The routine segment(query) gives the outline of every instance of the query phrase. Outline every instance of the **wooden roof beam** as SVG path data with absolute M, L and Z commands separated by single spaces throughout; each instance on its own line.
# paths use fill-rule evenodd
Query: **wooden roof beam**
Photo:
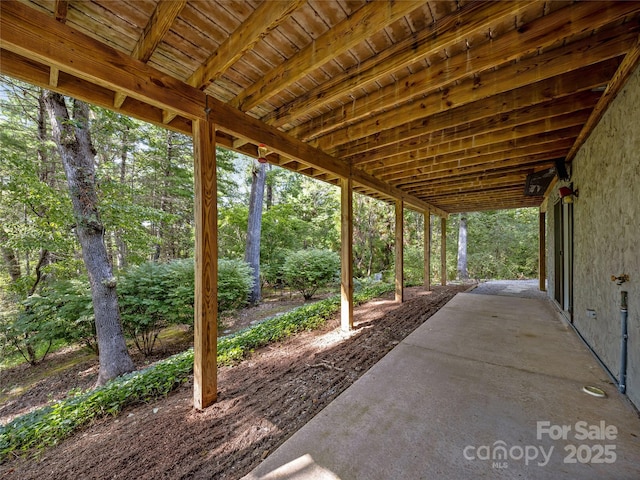
M 68 4 L 69 4 L 68 0 L 55 0 L 54 11 L 54 16 L 57 22 L 65 23 L 67 19 L 68 8 Z
M 230 102 L 231 105 L 244 111 L 248 111 L 307 75 L 307 74 L 363 41 L 372 34 L 391 24 L 417 8 L 424 5 L 424 1 L 418 0 L 405 0 L 387 4 L 385 8 L 380 8 L 380 3 L 374 2 L 366 4 L 340 23 L 316 39 L 298 53 L 266 74 L 263 78 L 246 89 Z
M 552 164 L 555 159 L 563 157 L 571 144 L 570 140 L 563 142 L 556 150 L 549 150 L 536 153 L 520 152 L 514 152 L 514 155 L 507 158 L 496 158 L 490 163 L 465 165 L 457 167 L 452 166 L 448 169 L 441 170 L 437 170 L 433 167 L 418 173 L 414 176 L 410 178 L 406 178 L 393 183 L 394 186 L 401 188 L 405 191 L 409 191 L 417 185 L 423 185 L 431 181 L 448 177 L 453 176 L 469 174 L 482 174 L 488 170 L 494 170 L 505 168 L 518 166 L 524 169 L 526 168 L 547 166 Z
M 192 128 L 191 121 L 181 116 L 176 118 L 169 124 L 163 124 L 162 109 L 148 104 L 128 96 L 126 100 L 118 109 L 113 105 L 113 90 L 78 78 L 58 70 L 57 81 L 55 85 L 50 84 L 50 71 L 53 69 L 46 65 L 28 59 L 9 51 L 2 49 L 0 53 L 0 72 L 7 75 L 46 89 L 54 90 L 59 93 L 79 99 L 91 104 L 105 108 L 175 131 L 188 135 L 192 135 Z
M 380 153 L 374 160 L 365 164 L 356 164 L 359 168 L 363 168 L 375 174 L 376 168 L 396 169 L 402 165 L 412 163 L 421 158 L 437 158 L 457 152 L 478 151 L 483 148 L 497 151 L 498 145 L 503 145 L 508 149 L 522 144 L 522 142 L 533 141 L 540 143 L 545 138 L 549 138 L 552 133 L 569 128 L 581 127 L 590 115 L 590 109 L 583 109 L 576 112 L 517 126 L 445 143 L 438 143 L 439 138 L 422 143 L 423 148 L 419 148 L 419 144 L 414 144 L 412 149 L 405 153 L 403 144 L 397 144 L 398 154 L 392 153 L 392 148 L 387 148 L 384 154 Z
M 186 0 L 161 0 L 156 6 L 133 50 L 131 55 L 132 57 L 145 63 L 151 58 L 157 47 L 161 42 L 177 17 L 186 4 Z M 122 106 L 126 98 L 126 94 L 122 92 L 116 92 L 114 99 L 114 107 L 118 108 Z M 173 119 L 173 116 L 170 120 L 165 122 L 166 123 Z
M 62 72 L 67 72 L 86 82 L 114 91 L 120 91 L 141 102 L 160 109 L 175 111 L 189 120 L 205 118 L 205 109 L 211 109 L 211 116 L 219 129 L 236 137 L 248 138 L 268 145 L 271 151 L 342 178 L 352 178 L 354 182 L 364 182 L 372 188 L 427 209 L 432 207 L 426 202 L 411 198 L 399 190 L 360 171 L 353 171 L 343 162 L 260 121 L 214 98 L 195 88 L 117 50 L 54 20 L 48 16 L 20 3 L 7 1 L 2 3 L 2 14 L 0 18 L 0 47 L 27 59 L 58 68 Z M 6 73 L 4 61 L 0 66 L 0 73 Z M 446 211 L 438 210 L 442 215 L 447 216 Z M 92 92 L 84 92 L 88 98 Z
M 401 183 L 406 186 L 408 181 L 415 182 L 422 178 L 433 179 L 466 173 L 471 171 L 480 173 L 498 167 L 518 164 L 521 159 L 536 158 L 540 155 L 544 158 L 559 158 L 564 155 L 555 155 L 555 153 L 564 149 L 565 154 L 574 142 L 575 137 L 539 145 L 513 149 L 507 154 L 490 154 L 469 158 L 463 158 L 440 163 L 435 162 L 416 167 L 394 175 L 381 175 L 385 182 L 395 185 Z M 555 156 L 550 156 L 549 152 L 553 152 Z
M 346 124 L 353 123 L 387 110 L 395 106 L 451 86 L 470 77 L 470 72 L 480 73 L 480 78 L 474 78 L 474 89 L 501 80 L 504 85 L 514 88 L 594 63 L 623 54 L 628 50 L 632 38 L 637 35 L 638 25 L 632 22 L 618 26 L 612 33 L 606 30 L 581 40 L 510 65 L 511 61 L 539 52 L 563 38 L 593 30 L 638 9 L 638 4 L 610 4 L 603 10 L 603 5 L 596 2 L 586 2 L 572 6 L 571 17 L 562 9 L 527 24 L 525 28 L 512 31 L 495 39 L 450 58 L 442 59 L 439 52 L 446 46 L 437 39 L 434 43 L 432 65 L 415 73 L 407 78 L 361 97 L 341 108 L 335 109 L 291 130 L 291 134 L 304 140 L 312 139 L 337 129 Z M 553 35 L 545 37 L 540 32 L 554 31 Z M 498 66 L 502 68 L 495 72 L 488 72 Z M 507 2 L 507 5 L 522 5 L 517 3 Z
M 497 178 L 490 180 L 444 186 L 435 186 L 431 188 L 425 188 L 419 191 L 418 196 L 423 195 L 434 199 L 438 196 L 464 193 L 488 190 L 493 188 L 511 186 L 517 186 L 523 189 L 527 174 L 511 176 L 501 178 Z
M 534 149 L 563 140 L 576 138 L 582 127 L 581 123 L 562 129 L 538 133 L 510 140 L 460 150 L 456 150 L 437 155 L 432 154 L 428 149 L 418 150 L 414 154 L 406 154 L 402 156 L 403 162 L 388 164 L 375 168 L 366 170 L 373 174 L 382 178 L 394 178 L 398 175 L 410 175 L 413 169 L 422 167 L 426 164 L 443 165 L 468 159 L 485 158 L 491 155 L 496 156 L 508 156 L 515 150 Z
M 606 89 L 592 113 L 566 157 L 566 161 L 571 162 L 574 158 L 580 148 L 584 143 L 600 120 L 611 103 L 622 89 L 630 75 L 633 73 L 640 62 L 640 37 L 638 37 L 633 48 L 628 52 Z
M 550 100 L 532 106 L 528 106 L 510 111 L 497 113 L 480 119 L 459 124 L 455 123 L 455 117 L 448 112 L 432 116 L 428 120 L 421 119 L 350 142 L 337 149 L 331 149 L 327 153 L 346 159 L 352 157 L 352 163 L 357 164 L 362 163 L 392 154 L 396 148 L 399 153 L 405 153 L 404 148 L 408 146 L 410 150 L 421 144 L 428 145 L 432 142 L 439 144 L 449 140 L 456 141 L 486 133 L 494 132 L 509 128 L 517 128 L 524 125 L 594 107 L 602 93 L 587 90 L 578 94 Z
M 362 136 L 370 134 L 375 126 L 395 124 L 391 116 L 396 114 L 401 118 L 407 113 L 412 112 L 414 119 L 416 114 L 432 115 L 449 109 L 520 88 L 580 69 L 593 68 L 604 61 L 624 55 L 637 37 L 638 25 L 634 24 L 626 29 L 635 29 L 635 33 L 612 38 L 608 35 L 588 51 L 571 44 L 562 48 L 490 71 L 468 79 L 459 85 L 452 85 L 449 81 L 435 86 L 432 81 L 411 80 L 414 87 L 399 89 L 394 83 L 383 99 L 375 92 L 360 99 L 345 107 L 336 109 L 289 131 L 293 135 L 304 140 L 326 137 L 332 131 L 351 124 L 358 126 Z M 408 103 L 402 101 L 415 97 L 404 93 L 413 90 L 421 90 L 422 95 Z M 432 86 L 447 87 L 443 91 Z M 421 76 L 419 72 L 412 77 Z
M 471 186 L 483 183 L 500 182 L 509 180 L 514 182 L 519 181 L 524 182 L 528 174 L 542 170 L 548 170 L 549 168 L 539 167 L 524 167 L 521 165 L 515 165 L 498 169 L 493 169 L 487 172 L 469 174 L 453 175 L 436 179 L 426 178 L 423 184 L 416 184 L 411 188 L 407 188 L 407 192 L 417 196 L 427 196 L 434 189 L 446 189 L 451 187 L 466 186 Z M 553 162 L 549 159 L 549 165 Z
M 273 2 L 266 1 L 260 4 L 253 12 L 218 48 L 190 77 L 187 83 L 201 90 L 205 89 L 223 74 L 246 53 L 253 49 L 254 45 L 284 21 L 293 12 L 304 4 L 306 0 L 289 0 Z
M 501 77 L 496 78 L 496 83 L 488 83 L 478 88 L 469 82 L 447 91 L 442 98 L 423 100 L 410 103 L 324 136 L 311 143 L 324 151 L 356 139 L 370 135 L 380 130 L 381 126 L 386 129 L 398 127 L 404 123 L 422 119 L 426 125 L 433 125 L 430 117 L 441 114 L 437 119 L 445 119 L 449 121 L 440 123 L 435 128 L 446 128 L 482 119 L 496 114 L 495 105 L 500 105 L 503 112 L 508 112 L 521 108 L 534 106 L 552 99 L 557 99 L 595 88 L 606 84 L 620 64 L 620 58 L 615 58 L 530 84 L 523 85 L 512 90 L 512 83 Z M 489 97 L 494 97 L 490 103 L 485 100 Z
M 403 41 L 390 46 L 389 48 L 333 77 L 319 86 L 273 112 L 262 118 L 267 123 L 279 127 L 298 117 L 306 115 L 322 106 L 348 95 L 356 88 L 363 88 L 376 82 L 382 77 L 393 73 L 433 54 L 440 53 L 446 46 L 460 41 L 460 32 L 464 29 L 466 35 L 488 31 L 491 25 L 498 24 L 507 17 L 515 17 L 522 9 L 532 7 L 524 4 L 505 2 L 470 2 L 461 6 L 459 10 L 441 18 L 429 28 L 425 28 Z

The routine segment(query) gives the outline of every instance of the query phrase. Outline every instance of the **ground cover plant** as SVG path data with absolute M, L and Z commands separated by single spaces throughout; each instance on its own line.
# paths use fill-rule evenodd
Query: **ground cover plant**
M 178 386 L 188 380 L 193 370 L 193 350 L 190 349 L 153 365 L 143 370 L 124 375 L 103 386 L 87 392 L 77 394 L 54 404 L 19 417 L 0 429 L 0 460 L 11 453 L 54 444 L 94 419 L 106 415 L 115 415 L 128 405 L 149 401 L 165 396 Z M 298 332 L 317 328 L 340 309 L 340 296 L 334 296 L 318 302 L 300 307 L 223 338 L 218 341 L 218 364 L 227 365 L 239 361 L 258 348 L 284 339 Z M 355 303 L 359 304 L 394 289 L 392 285 L 381 283 L 365 287 L 354 296 Z

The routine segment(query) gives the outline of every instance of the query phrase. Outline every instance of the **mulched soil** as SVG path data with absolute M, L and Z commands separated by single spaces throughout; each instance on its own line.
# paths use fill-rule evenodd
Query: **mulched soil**
M 406 290 L 404 303 L 400 306 L 388 298 L 371 301 L 355 310 L 355 330 L 349 334 L 339 331 L 339 317 L 330 321 L 320 330 L 300 334 L 286 341 L 262 349 L 237 366 L 220 368 L 218 374 L 218 402 L 201 412 L 192 408 L 192 382 L 187 383 L 163 400 L 126 409 L 116 417 L 103 418 L 59 444 L 29 457 L 15 458 L 0 466 L 0 478 L 39 479 L 238 479 L 250 471 L 410 333 L 423 323 L 457 293 L 467 290 L 468 286 L 452 286 L 436 287 L 429 293 L 418 287 Z

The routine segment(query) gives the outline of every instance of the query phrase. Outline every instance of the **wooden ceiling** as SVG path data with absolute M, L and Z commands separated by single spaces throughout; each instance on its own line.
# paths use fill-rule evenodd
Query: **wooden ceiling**
M 636 65 L 639 57 L 640 2 L 503 1 L 493 2 L 468 1 L 256 0 L 134 0 L 28 0 L 20 2 L 0 1 L 1 72 L 142 119 L 190 134 L 192 121 L 207 115 L 216 123 L 218 143 L 255 156 L 259 142 L 268 145 L 270 162 L 333 183 L 351 176 L 357 191 L 385 199 L 403 198 L 410 207 L 443 215 L 454 212 L 541 205 L 543 196 L 524 196 L 526 175 L 552 168 L 556 159 L 571 160 Z

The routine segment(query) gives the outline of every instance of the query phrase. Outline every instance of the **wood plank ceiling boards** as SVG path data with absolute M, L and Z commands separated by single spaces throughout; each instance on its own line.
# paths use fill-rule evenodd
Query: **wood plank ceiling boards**
M 543 198 L 523 195 L 527 174 L 553 167 L 556 158 L 571 160 L 639 61 L 640 1 L 511 1 L 507 2 L 315 0 L 258 1 L 201 1 L 23 0 L 0 2 L 0 72 L 190 135 L 194 121 L 203 119 L 205 105 L 210 106 L 218 144 L 255 156 L 259 142 L 269 145 L 269 162 L 336 184 L 351 178 L 354 190 L 389 201 L 402 200 L 407 207 L 443 215 L 455 212 L 541 205 Z

